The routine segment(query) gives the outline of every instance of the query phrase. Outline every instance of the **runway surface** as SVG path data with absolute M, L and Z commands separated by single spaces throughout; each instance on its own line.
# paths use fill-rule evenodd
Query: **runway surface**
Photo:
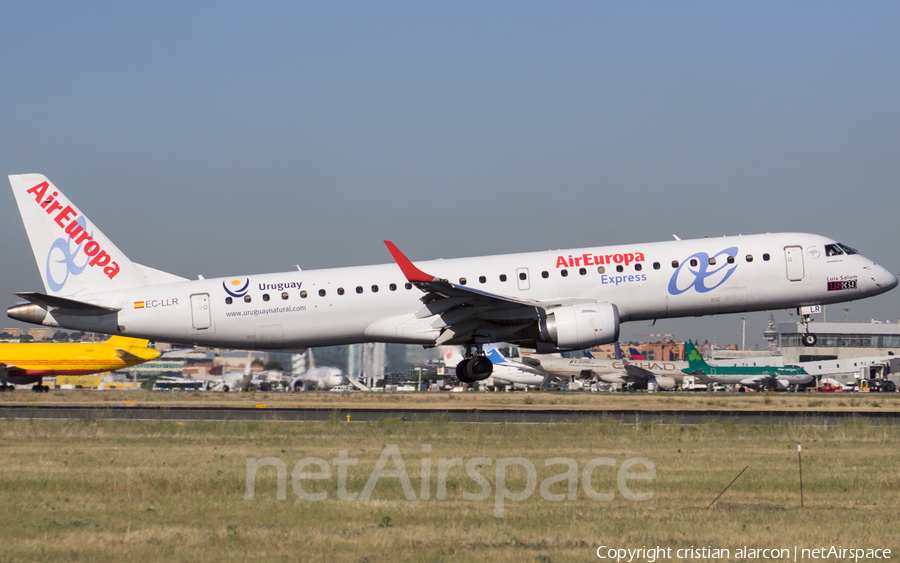
M 0 406 L 0 416 L 11 419 L 70 419 L 154 421 L 162 420 L 181 421 L 253 421 L 318 422 L 334 419 L 352 422 L 370 422 L 385 418 L 425 421 L 434 416 L 446 417 L 445 421 L 461 423 L 543 423 L 572 422 L 607 417 L 625 424 L 652 422 L 667 424 L 699 424 L 714 420 L 746 424 L 775 424 L 788 423 L 806 425 L 834 424 L 853 417 L 860 417 L 876 425 L 900 425 L 900 413 L 888 412 L 811 411 L 807 412 L 768 410 L 726 411 L 613 409 L 607 410 L 571 410 L 553 409 L 529 410 L 510 408 L 472 409 L 368 408 L 327 408 L 188 406 L 166 406 L 144 405 L 122 406 L 90 405 L 33 405 L 18 404 Z

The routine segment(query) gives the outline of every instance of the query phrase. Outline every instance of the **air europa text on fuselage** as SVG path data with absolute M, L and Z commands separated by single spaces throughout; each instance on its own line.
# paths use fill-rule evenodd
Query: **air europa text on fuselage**
M 603 255 L 585 254 L 577 256 L 570 255 L 566 256 L 558 256 L 556 266 L 556 268 L 617 264 L 623 264 L 626 266 L 633 262 L 643 262 L 645 258 L 643 253 L 638 252 L 636 253 L 620 253 Z
M 42 208 L 50 215 L 59 210 L 53 221 L 77 244 L 85 244 L 81 248 L 86 255 L 92 259 L 87 263 L 92 267 L 101 267 L 109 279 L 113 279 L 120 271 L 120 267 L 92 236 L 76 220 L 79 216 L 70 205 L 65 205 L 56 199 L 59 194 L 55 191 L 45 198 L 49 186 L 49 182 L 43 182 L 26 191 L 33 194 L 36 202 Z

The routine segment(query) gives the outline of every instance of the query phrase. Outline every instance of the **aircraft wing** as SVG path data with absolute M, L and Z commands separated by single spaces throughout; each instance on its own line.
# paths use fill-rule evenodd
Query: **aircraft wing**
M 624 369 L 628 377 L 638 380 L 645 380 L 656 375 L 655 373 L 651 371 L 638 366 L 623 358 Z
M 385 240 L 385 244 L 408 281 L 426 294 L 421 299 L 424 305 L 416 314 L 417 318 L 438 317 L 431 326 L 442 331 L 435 344 L 446 345 L 466 344 L 480 338 L 486 341 L 517 341 L 517 332 L 528 327 L 544 314 L 544 310 L 554 307 L 595 302 L 587 299 L 574 299 L 545 302 L 500 295 L 457 284 L 426 273 L 416 267 L 391 241 Z

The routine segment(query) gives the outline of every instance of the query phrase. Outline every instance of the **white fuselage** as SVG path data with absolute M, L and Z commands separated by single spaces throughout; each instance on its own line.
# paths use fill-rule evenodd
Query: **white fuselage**
M 825 255 L 824 246 L 835 241 L 815 234 L 782 233 L 650 243 L 417 262 L 415 266 L 430 274 L 473 289 L 523 300 L 549 302 L 558 299 L 579 299 L 615 304 L 621 322 L 775 309 L 843 302 L 880 294 L 895 286 L 898 279 L 879 265 L 859 254 Z M 117 315 L 87 316 L 48 315 L 43 324 L 172 342 L 246 349 L 294 349 L 365 342 L 389 342 L 432 346 L 442 331 L 434 316 L 417 318 L 423 292 L 408 283 L 397 263 L 381 265 L 254 275 L 177 282 L 75 296 L 80 301 L 120 309 Z

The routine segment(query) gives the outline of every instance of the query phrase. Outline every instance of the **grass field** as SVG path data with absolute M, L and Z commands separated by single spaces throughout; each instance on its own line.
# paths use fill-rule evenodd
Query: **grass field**
M 874 426 L 856 417 L 834 427 L 778 425 L 754 426 L 715 422 L 694 426 L 646 424 L 632 427 L 605 420 L 573 424 L 454 424 L 437 412 L 425 423 L 383 418 L 379 423 L 347 423 L 334 419 L 325 423 L 147 422 L 0 420 L 0 437 L 3 471 L 0 481 L 0 561 L 238 561 L 249 560 L 350 561 L 595 561 L 598 546 L 637 548 L 644 546 L 731 548 L 736 548 L 851 547 L 900 549 L 895 522 L 900 514 L 900 438 L 895 428 Z M 403 461 L 415 500 L 409 500 L 399 476 L 379 479 L 368 500 L 339 500 L 336 459 L 342 449 L 359 464 L 347 468 L 346 491 L 363 492 L 376 463 L 392 444 Z M 535 465 L 535 492 L 523 500 L 504 500 L 502 518 L 497 518 L 498 461 L 518 456 Z M 569 457 L 577 468 L 575 499 L 548 500 L 538 491 L 547 478 L 564 472 L 565 466 L 544 466 L 545 459 Z M 328 494 L 324 501 L 302 500 L 293 492 L 291 472 L 297 462 L 310 456 L 323 459 L 332 473 L 330 479 L 301 481 L 304 492 Z M 627 481 L 633 493 L 653 493 L 649 501 L 628 501 L 617 486 L 617 474 L 626 459 L 644 457 L 655 466 L 656 479 Z M 277 469 L 263 466 L 256 474 L 254 500 L 247 500 L 247 458 L 280 458 L 287 468 L 286 500 L 277 499 Z M 445 470 L 445 498 L 438 500 L 439 459 L 456 457 L 471 463 L 492 490 L 485 500 L 467 500 L 465 496 L 483 490 L 462 466 Z M 600 464 L 593 473 L 591 488 L 614 499 L 593 501 L 583 490 L 583 468 L 597 457 L 613 458 L 612 467 Z M 528 487 L 526 468 L 514 465 L 504 469 L 505 487 L 512 495 Z M 803 443 L 804 509 L 800 510 L 797 443 Z M 711 511 L 705 508 L 745 466 L 750 467 Z M 422 500 L 422 459 L 430 460 L 428 500 Z M 564 479 L 547 487 L 548 494 L 566 495 L 568 482 Z M 384 469 L 396 470 L 395 457 Z M 629 473 L 647 469 L 637 464 Z
M 439 410 L 473 408 L 483 409 L 508 408 L 539 410 L 547 408 L 600 410 L 617 409 L 732 411 L 753 410 L 876 412 L 900 412 L 900 394 L 856 393 L 568 393 L 561 392 L 497 393 L 486 392 L 450 393 L 339 393 L 323 392 L 301 393 L 226 393 L 119 391 L 54 391 L 37 394 L 26 390 L 0 394 L 0 410 L 4 404 L 94 404 L 122 405 L 126 403 L 168 405 L 211 405 L 252 407 L 262 404 L 272 407 L 358 408 L 403 407 Z

